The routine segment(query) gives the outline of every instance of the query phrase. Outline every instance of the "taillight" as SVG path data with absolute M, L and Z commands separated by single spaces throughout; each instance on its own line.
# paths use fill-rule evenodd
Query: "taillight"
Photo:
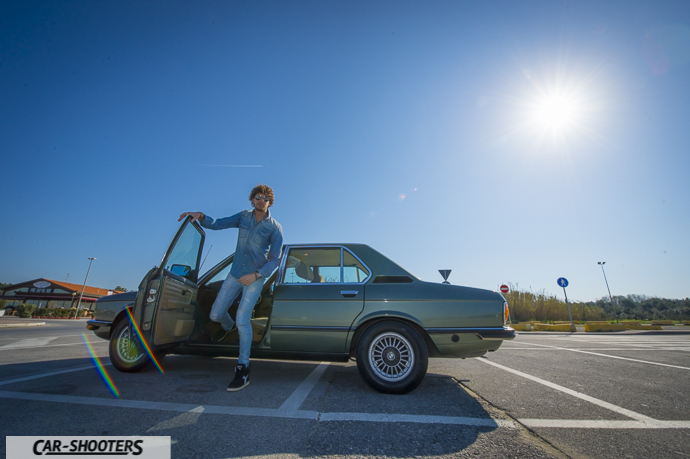
M 506 302 L 504 302 L 504 324 L 506 324 L 509 320 L 510 316 L 509 314 L 509 310 L 508 303 Z

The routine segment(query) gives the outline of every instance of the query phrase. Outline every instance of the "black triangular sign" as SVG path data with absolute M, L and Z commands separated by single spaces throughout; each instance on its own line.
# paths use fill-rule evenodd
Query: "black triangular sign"
M 452 270 L 448 269 L 446 270 L 439 270 L 439 272 L 445 280 L 447 280 Z

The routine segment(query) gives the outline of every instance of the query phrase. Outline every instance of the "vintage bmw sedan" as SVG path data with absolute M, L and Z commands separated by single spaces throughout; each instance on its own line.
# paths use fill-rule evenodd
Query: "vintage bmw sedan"
M 515 331 L 505 325 L 508 305 L 501 294 L 487 290 L 422 281 L 377 251 L 364 244 L 285 244 L 279 268 L 266 279 L 251 320 L 253 331 L 252 358 L 340 361 L 355 359 L 362 377 L 375 389 L 389 393 L 406 393 L 417 387 L 426 374 L 429 357 L 452 358 L 479 357 L 500 347 L 503 340 L 515 338 Z M 199 277 L 199 265 L 205 234 L 202 228 L 188 219 L 181 226 L 159 266 L 146 273 L 137 292 L 110 297 L 98 303 L 94 319 L 86 325 L 99 336 L 110 340 L 110 360 L 119 371 L 136 372 L 146 367 L 151 360 L 137 336 L 136 327 L 154 356 L 159 359 L 166 354 L 191 354 L 213 356 L 237 356 L 240 339 L 236 331 L 221 342 L 212 342 L 210 338 L 221 326 L 209 320 L 210 309 L 233 263 L 233 254 Z M 229 308 L 234 318 L 238 300 Z M 137 327 L 132 326 L 128 309 Z

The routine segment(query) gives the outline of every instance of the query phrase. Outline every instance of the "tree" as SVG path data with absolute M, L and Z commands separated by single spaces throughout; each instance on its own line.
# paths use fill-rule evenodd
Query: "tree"
M 114 290 L 117 291 L 122 292 L 126 292 L 129 290 L 125 288 L 118 285 Z

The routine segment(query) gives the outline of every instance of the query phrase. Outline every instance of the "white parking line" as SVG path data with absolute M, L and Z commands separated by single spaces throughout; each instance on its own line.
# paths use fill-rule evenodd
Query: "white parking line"
M 92 365 L 88 365 L 86 366 L 82 366 L 69 369 L 61 370 L 30 376 L 12 379 L 10 380 L 0 381 L 0 385 L 6 385 L 14 383 L 27 381 L 51 376 L 85 370 L 92 369 L 95 367 Z M 104 363 L 103 366 L 111 365 L 111 363 Z
M 690 428 L 690 421 L 662 421 L 656 420 L 652 423 L 647 423 L 639 421 L 599 420 L 563 420 L 541 419 L 519 419 L 520 423 L 531 428 L 584 428 L 607 429 L 665 429 L 676 428 L 685 429 Z
M 423 415 L 395 414 L 373 413 L 365 413 L 334 412 L 330 413 L 321 413 L 319 417 L 320 421 L 354 421 L 369 422 L 402 423 L 400 422 L 431 424 L 447 424 L 485 427 L 520 428 L 515 422 L 505 420 L 489 418 L 477 418 Z
M 48 336 L 50 337 L 31 338 L 20 340 L 13 343 L 8 344 L 0 346 L 0 349 L 4 350 L 13 349 L 27 348 L 34 347 L 42 347 L 46 346 L 50 342 L 59 338 L 59 336 Z
M 531 343 L 523 343 L 529 345 L 568 351 L 587 354 L 611 358 L 615 359 L 624 360 L 647 364 L 667 367 L 686 370 L 690 370 L 690 367 L 679 366 L 661 363 L 629 358 L 598 353 L 587 351 L 561 347 L 553 346 Z
M 239 416 L 251 416 L 316 420 L 324 422 L 363 422 L 437 424 L 497 428 L 520 428 L 514 421 L 490 418 L 474 418 L 453 416 L 416 415 L 391 413 L 323 412 L 298 409 L 316 384 L 328 366 L 327 362 L 318 365 L 278 409 L 191 404 L 119 399 L 110 399 L 52 394 L 0 391 L 0 398 L 22 400 L 120 408 L 157 410 L 186 413 L 197 417 L 202 414 L 213 414 Z M 518 419 L 519 424 L 532 428 L 587 428 L 610 429 L 690 429 L 690 421 L 664 421 L 654 419 L 536 377 L 484 359 L 477 360 L 605 408 L 636 420 L 634 421 L 528 419 Z M 4 385 L 67 373 L 92 369 L 93 365 L 89 365 L 3 381 L 0 381 L 0 385 Z M 189 419 L 180 418 L 176 423 L 189 422 Z
M 580 349 L 568 348 L 568 350 L 575 351 L 619 351 L 623 352 L 630 351 L 645 351 L 643 352 L 652 351 L 690 351 L 690 347 L 685 347 L 643 348 L 637 348 L 617 347 L 615 348 L 590 348 Z M 537 349 L 529 347 L 501 347 L 501 351 L 512 350 L 520 350 L 543 351 L 555 351 L 563 349 L 559 347 L 543 348 Z
M 144 409 L 180 412 L 195 419 L 202 414 L 216 414 L 238 416 L 254 416 L 316 420 L 324 422 L 381 422 L 385 423 L 396 422 L 428 424 L 460 425 L 495 428 L 520 428 L 515 422 L 501 419 L 445 416 L 375 413 L 339 412 L 321 413 L 317 411 L 302 410 L 298 409 L 328 367 L 329 363 L 324 362 L 319 364 L 278 409 L 205 405 L 164 402 L 154 402 L 138 400 L 112 399 L 51 394 L 0 391 L 0 398 L 23 400 L 121 408 Z M 93 365 L 58 371 L 0 382 L 3 385 L 71 372 L 92 369 Z M 182 415 L 180 419 L 167 421 L 175 425 L 191 421 Z M 160 429 L 161 425 L 156 425 L 148 431 Z
M 483 427 L 502 428 L 520 428 L 514 422 L 499 419 L 417 415 L 378 413 L 321 413 L 317 411 L 301 410 L 286 411 L 279 409 L 187 404 L 166 402 L 154 402 L 138 400 L 113 399 L 49 394 L 0 391 L 0 398 L 34 401 L 64 403 L 106 407 L 155 410 L 188 413 L 216 414 L 238 416 L 251 416 L 317 420 L 325 422 L 351 421 L 370 422 L 400 422 L 426 424 L 462 425 Z
M 72 343 L 68 344 L 46 344 L 38 346 L 33 346 L 27 345 L 25 346 L 13 347 L 13 349 L 18 349 L 22 350 L 29 349 L 43 349 L 47 347 L 51 348 L 55 347 L 70 346 L 75 346 L 79 345 L 84 346 L 84 343 Z M 107 346 L 110 344 L 107 342 L 103 343 L 93 343 L 92 345 L 93 347 L 102 346 Z M 0 349 L 7 349 L 4 347 L 0 347 Z
M 138 400 L 116 399 L 108 399 L 92 397 L 73 396 L 50 394 L 0 391 L 0 398 L 48 402 L 66 403 L 82 405 L 158 410 L 165 411 L 186 412 L 203 410 L 204 414 L 221 414 L 237 416 L 253 416 L 310 419 L 317 419 L 319 413 L 315 411 L 295 411 L 286 415 L 275 409 L 206 405 L 202 405 L 165 402 L 155 402 Z
M 477 360 L 538 383 L 618 413 L 636 420 L 638 422 L 633 424 L 629 422 L 625 424 L 620 421 L 605 421 L 601 422 L 573 420 L 554 420 L 518 419 L 519 422 L 526 426 L 533 427 L 579 427 L 583 428 L 588 427 L 602 428 L 607 425 L 614 425 L 618 427 L 606 427 L 609 428 L 642 428 L 641 425 L 647 425 L 647 428 L 690 428 L 690 421 L 660 421 L 652 418 L 570 389 L 565 387 L 496 363 L 484 358 L 479 358 Z
M 322 362 L 311 373 L 297 388 L 280 407 L 279 410 L 287 414 L 298 410 L 308 395 L 317 383 L 329 364 L 328 362 Z

